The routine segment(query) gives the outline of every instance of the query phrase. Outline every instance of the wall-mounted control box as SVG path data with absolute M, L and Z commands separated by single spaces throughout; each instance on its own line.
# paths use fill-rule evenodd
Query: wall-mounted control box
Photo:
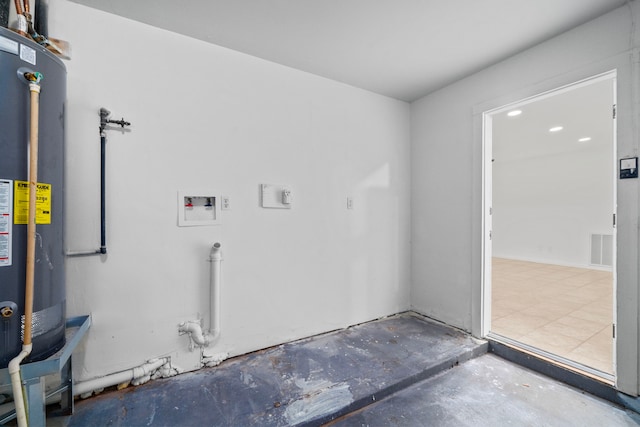
M 634 157 L 630 158 L 624 158 L 620 159 L 620 179 L 638 178 L 638 157 Z
M 198 190 L 194 191 L 178 191 L 178 226 L 193 226 L 216 225 L 220 224 L 220 211 L 221 199 L 217 192 L 206 190 Z
M 293 196 L 291 188 L 285 185 L 265 184 L 261 184 L 261 202 L 263 208 L 268 208 L 291 209 L 293 201 Z

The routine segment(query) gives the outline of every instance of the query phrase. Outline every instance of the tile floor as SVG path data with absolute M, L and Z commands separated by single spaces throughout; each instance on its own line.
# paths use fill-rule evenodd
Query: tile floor
M 613 309 L 613 281 L 611 272 L 494 258 L 492 266 L 492 322 L 491 331 L 609 374 L 613 374 L 613 341 L 612 337 Z

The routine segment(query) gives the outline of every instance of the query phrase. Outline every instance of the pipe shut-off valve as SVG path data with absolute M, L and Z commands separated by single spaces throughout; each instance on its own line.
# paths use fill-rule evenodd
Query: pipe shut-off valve
M 100 133 L 103 134 L 105 129 L 108 124 L 113 124 L 118 125 L 122 128 L 124 128 L 131 125 L 131 122 L 125 121 L 123 117 L 119 120 L 115 120 L 109 119 L 111 112 L 105 108 L 103 106 L 100 110 Z

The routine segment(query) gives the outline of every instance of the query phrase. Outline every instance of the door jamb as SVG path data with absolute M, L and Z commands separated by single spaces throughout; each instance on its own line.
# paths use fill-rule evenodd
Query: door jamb
M 492 270 L 491 266 L 492 248 L 491 234 L 492 230 L 492 155 L 493 151 L 492 138 L 492 116 L 571 90 L 605 80 L 611 80 L 613 85 L 613 100 L 614 108 L 617 107 L 617 70 L 613 70 L 590 77 L 581 80 L 494 108 L 489 109 L 482 112 L 482 223 L 481 290 L 481 322 L 480 329 L 482 338 L 486 338 L 491 330 L 491 276 Z M 613 169 L 614 173 L 612 177 L 613 185 L 613 215 L 617 215 L 617 114 L 613 115 Z M 616 308 L 617 288 L 617 226 L 613 227 L 613 306 L 613 324 L 617 325 L 617 312 Z M 613 338 L 613 376 L 615 385 L 617 386 L 617 333 Z

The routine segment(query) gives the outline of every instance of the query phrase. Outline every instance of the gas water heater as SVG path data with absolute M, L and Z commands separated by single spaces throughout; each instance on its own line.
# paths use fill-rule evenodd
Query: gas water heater
M 38 174 L 36 200 L 36 236 L 32 328 L 33 351 L 27 361 L 37 361 L 48 357 L 64 346 L 66 308 L 63 231 L 64 180 L 63 175 L 66 85 L 66 69 L 62 61 L 33 41 L 0 27 L 0 368 L 4 368 L 21 350 L 24 325 L 27 239 L 30 120 L 30 88 L 24 73 L 41 73 L 43 77 L 40 85 Z

